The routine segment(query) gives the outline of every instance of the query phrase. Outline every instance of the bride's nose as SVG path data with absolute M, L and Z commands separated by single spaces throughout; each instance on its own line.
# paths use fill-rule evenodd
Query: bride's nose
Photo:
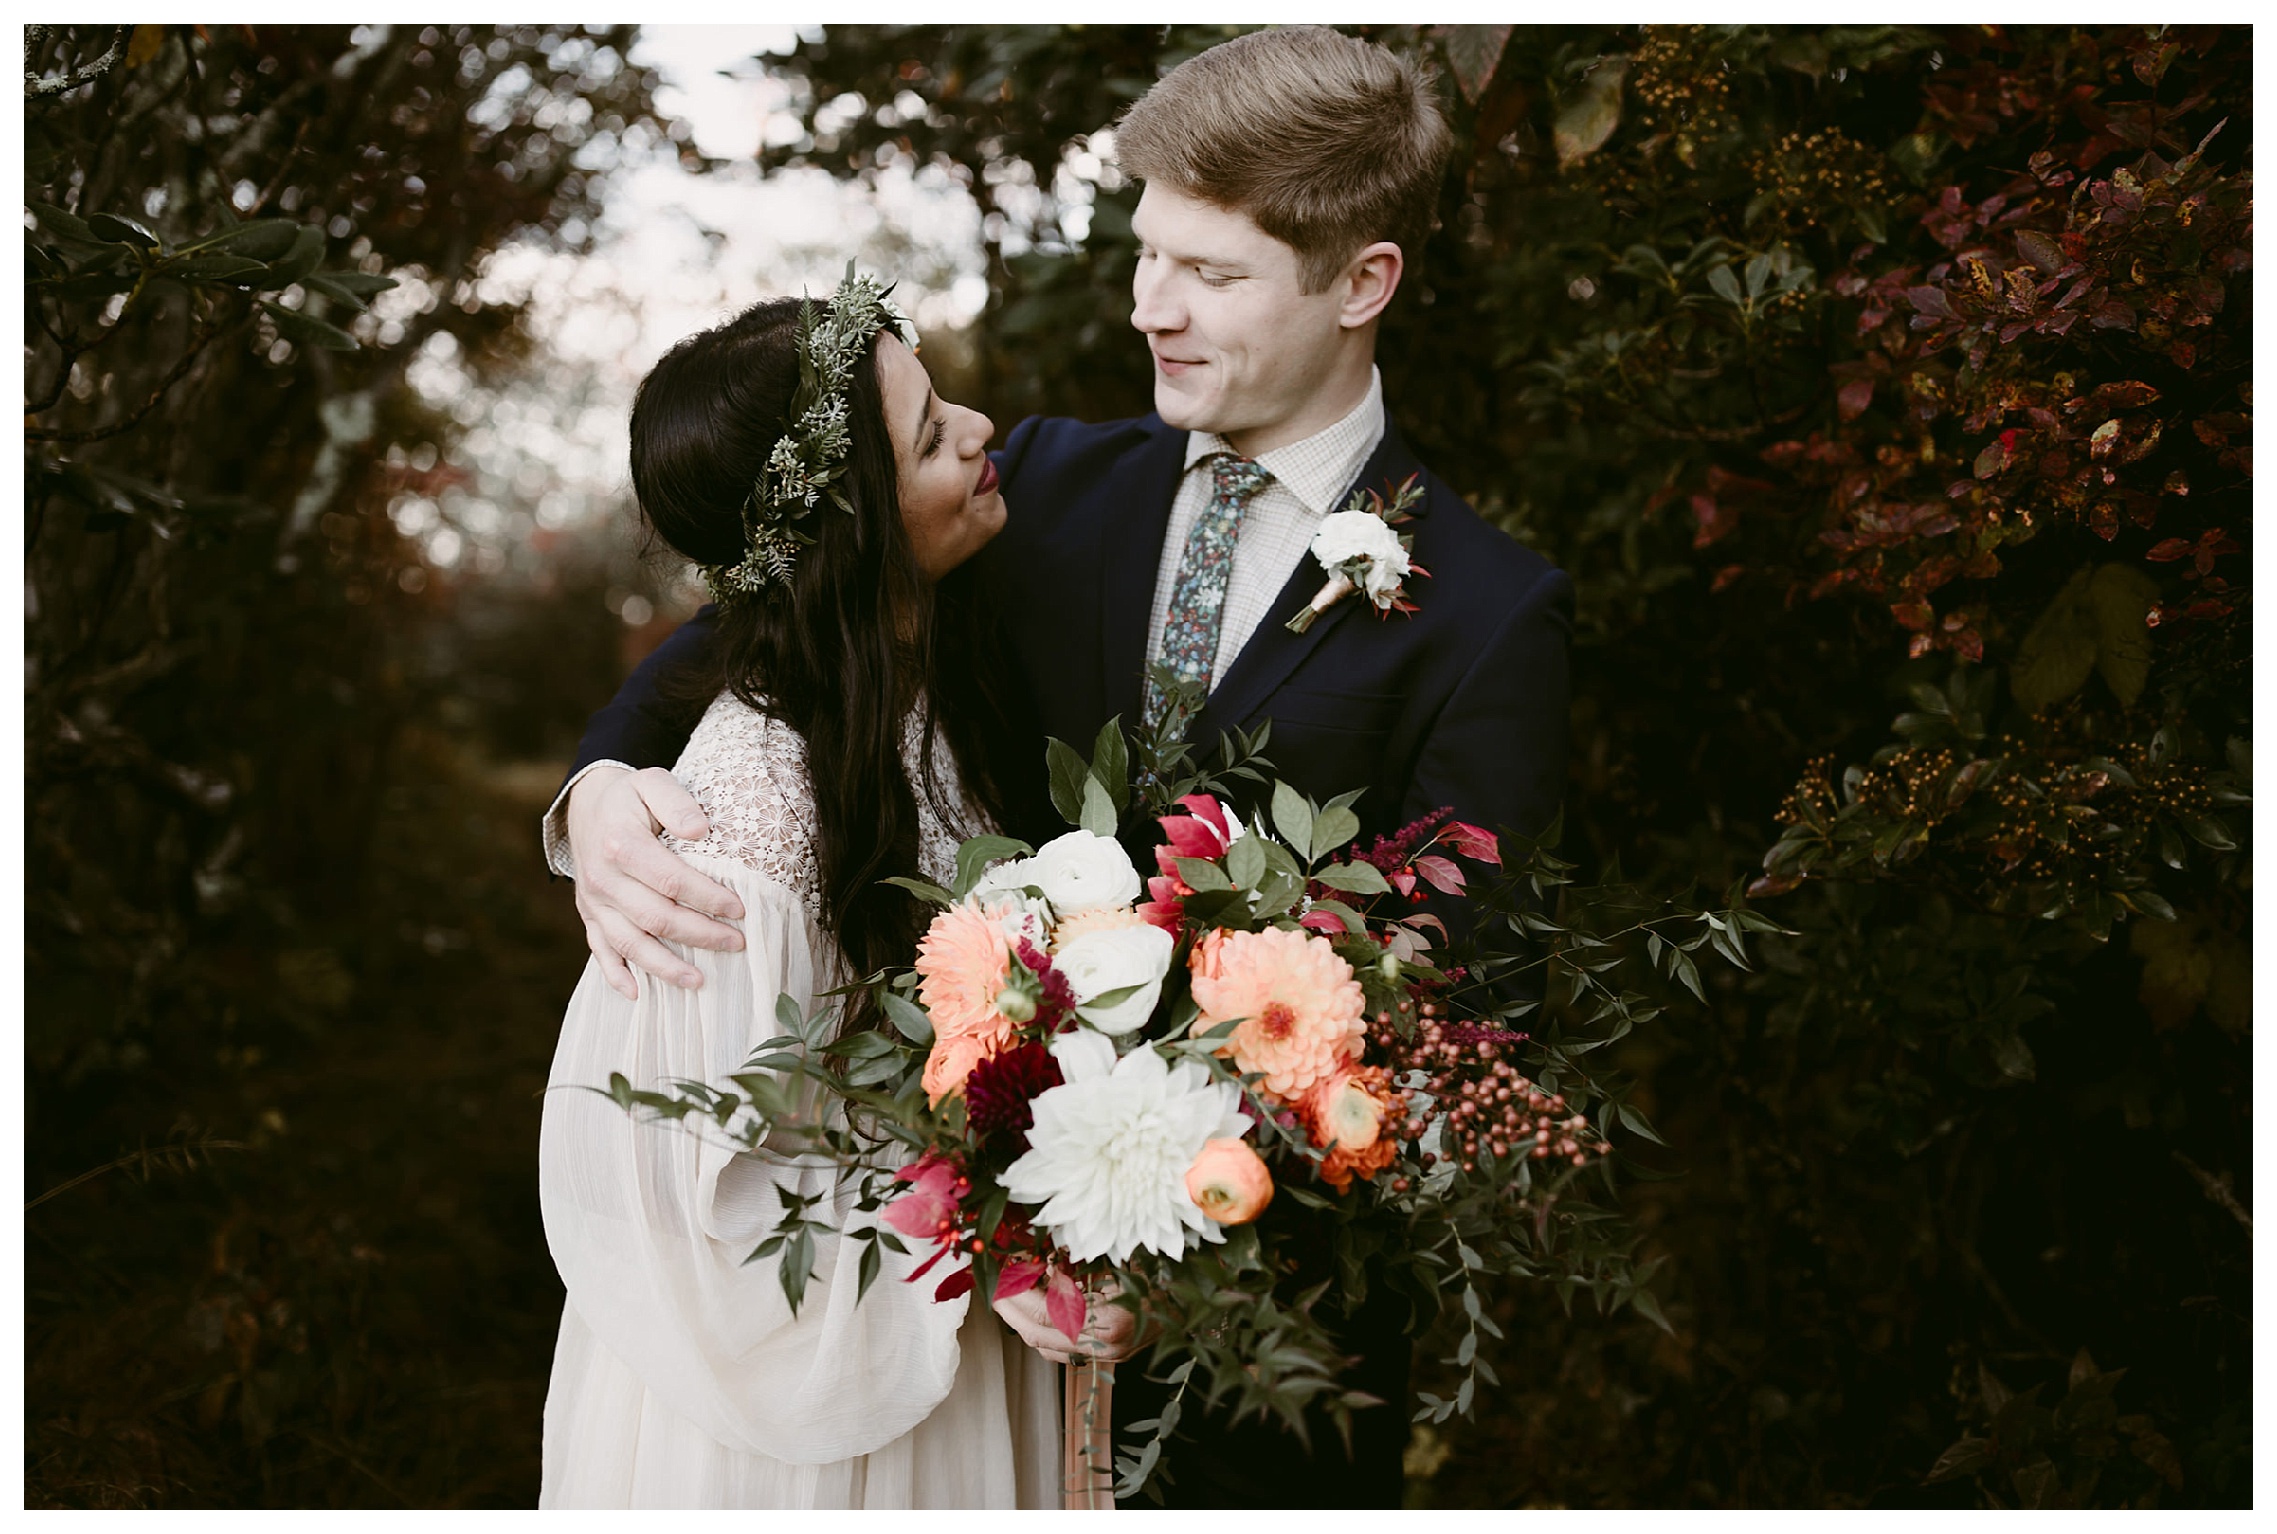
M 964 440 L 961 446 L 963 456 L 969 456 L 984 451 L 989 441 L 993 439 L 994 429 L 992 421 L 981 412 L 964 407 L 959 407 L 964 409 L 966 418 Z

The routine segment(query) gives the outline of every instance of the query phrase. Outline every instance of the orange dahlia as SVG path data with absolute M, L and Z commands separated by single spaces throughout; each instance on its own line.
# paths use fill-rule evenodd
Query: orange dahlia
M 1386 1127 L 1400 1107 L 1387 1069 L 1350 1065 L 1320 1082 L 1302 1101 L 1300 1113 L 1315 1144 L 1329 1152 L 1317 1171 L 1340 1193 L 1347 1191 L 1354 1177 L 1371 1178 L 1396 1158 L 1397 1139 Z
M 1324 939 L 1300 930 L 1272 928 L 1253 933 L 1227 933 L 1220 943 L 1197 949 L 1191 990 L 1201 1013 L 1191 1029 L 1197 1034 L 1231 1019 L 1243 1019 L 1219 1047 L 1243 1073 L 1262 1073 L 1265 1091 L 1292 1103 L 1358 1055 L 1363 1035 L 1363 992 L 1350 967 Z
M 936 916 L 920 943 L 915 967 L 920 977 L 919 998 L 930 1015 L 936 1038 L 925 1072 L 925 1085 L 934 1102 L 959 1087 L 974 1065 L 1011 1042 L 1015 1025 L 998 1011 L 998 999 L 1005 987 L 1010 962 L 1009 941 L 1000 922 L 1001 910 L 968 905 L 947 909 Z

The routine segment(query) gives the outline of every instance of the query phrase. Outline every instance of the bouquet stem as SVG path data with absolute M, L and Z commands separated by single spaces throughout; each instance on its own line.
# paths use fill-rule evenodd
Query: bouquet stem
M 1112 1459 L 1112 1400 L 1114 1365 L 1084 1358 L 1063 1368 L 1063 1442 L 1062 1465 L 1063 1510 L 1112 1510 L 1114 1506 Z

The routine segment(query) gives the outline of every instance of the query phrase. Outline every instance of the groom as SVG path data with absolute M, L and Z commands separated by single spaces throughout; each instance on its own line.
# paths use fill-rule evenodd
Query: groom
M 1009 521 L 980 559 L 1019 597 L 1014 645 L 1043 733 L 1082 744 L 1109 718 L 1141 719 L 1149 664 L 1160 662 L 1210 688 L 1193 740 L 1273 721 L 1267 754 L 1280 775 L 1318 800 L 1359 786 L 1363 834 L 1387 832 L 1444 804 L 1472 823 L 1536 833 L 1556 811 L 1564 775 L 1571 582 L 1486 523 L 1417 462 L 1390 424 L 1373 358 L 1379 320 L 1429 226 L 1449 136 L 1426 81 L 1395 55 L 1324 28 L 1249 33 L 1186 61 L 1133 106 L 1115 133 L 1121 166 L 1145 185 L 1132 225 L 1140 243 L 1131 317 L 1154 357 L 1154 415 L 1101 425 L 1035 417 L 1020 423 L 996 458 Z M 700 839 L 705 818 L 668 773 L 694 721 L 662 703 L 658 681 L 709 641 L 702 614 L 660 647 L 589 726 L 571 776 L 545 821 L 548 863 L 578 877 L 577 902 L 593 951 L 613 985 L 631 995 L 630 965 L 684 986 L 697 978 L 658 938 L 719 950 L 740 947 L 733 896 L 692 872 L 655 840 L 659 831 Z M 1315 1429 L 1309 1451 L 1275 1424 L 1228 1425 L 1190 1409 L 1174 1456 L 1174 1506 L 1400 1506 L 1408 1353 L 1395 1300 L 1380 1286 L 1342 1331 L 1358 1360 L 1344 1381 L 1388 1403 L 1356 1413 L 1350 1454 L 1331 1430 Z M 1361 488 L 1389 496 L 1413 474 L 1425 492 L 1413 530 L 1412 615 L 1381 618 L 1357 595 L 1331 607 L 1300 636 L 1285 627 L 1325 580 L 1307 545 L 1321 520 Z M 1118 1420 L 1154 1416 L 1161 1393 L 1128 1368 L 1116 1396 Z

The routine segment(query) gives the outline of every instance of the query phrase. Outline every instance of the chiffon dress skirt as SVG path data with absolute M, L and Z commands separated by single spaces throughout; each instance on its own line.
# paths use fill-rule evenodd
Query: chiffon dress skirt
M 616 1071 L 644 1088 L 674 1077 L 720 1083 L 775 1033 L 778 993 L 806 1008 L 837 979 L 834 946 L 799 893 L 733 859 L 693 854 L 687 861 L 737 894 L 746 911 L 742 952 L 680 951 L 705 977 L 691 992 L 641 976 L 639 1001 L 624 1000 L 589 963 L 568 1008 L 543 1110 L 540 1187 L 546 1238 L 568 1292 L 545 1410 L 541 1506 L 627 1508 L 1008 1508 L 1057 1506 L 1058 1406 L 1054 1370 L 969 1295 L 944 1303 L 932 1297 L 945 1263 L 914 1284 L 903 1281 L 925 1254 L 883 1252 L 884 1270 L 857 1304 L 853 1244 L 820 1237 L 813 1280 L 795 1318 L 780 1287 L 777 1258 L 744 1261 L 782 1217 L 781 1189 L 823 1199 L 812 1211 L 837 1229 L 862 1220 L 832 1169 L 787 1154 L 741 1152 L 717 1136 L 635 1119 L 598 1092 Z

